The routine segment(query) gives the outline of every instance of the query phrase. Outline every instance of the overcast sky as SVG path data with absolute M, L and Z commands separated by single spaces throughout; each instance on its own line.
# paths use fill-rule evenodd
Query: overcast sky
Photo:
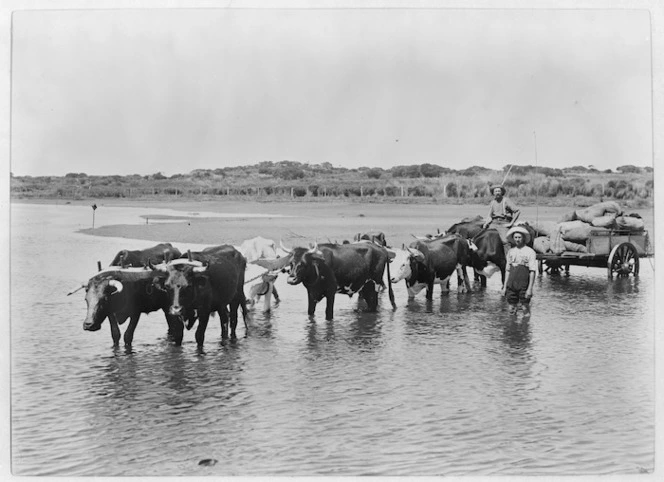
M 171 174 L 272 161 L 288 160 L 351 167 L 434 163 L 459 170 L 474 165 L 498 169 L 508 164 L 536 164 L 549 167 L 581 165 L 605 169 L 627 164 L 652 165 L 652 99 L 650 18 L 646 10 L 325 9 L 317 10 L 225 9 L 145 10 L 22 11 L 13 13 L 12 59 L 11 170 L 14 175 L 63 175 L 71 171 L 92 174 Z

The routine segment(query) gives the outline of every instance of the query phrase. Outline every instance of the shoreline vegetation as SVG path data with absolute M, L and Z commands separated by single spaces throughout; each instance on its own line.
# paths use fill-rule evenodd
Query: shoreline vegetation
M 272 162 L 267 161 L 250 166 L 241 166 L 216 169 L 200 169 L 167 177 L 160 173 L 150 175 L 98 176 L 81 173 L 69 173 L 64 176 L 10 176 L 11 200 L 58 202 L 91 200 L 170 203 L 175 202 L 240 201 L 254 201 L 259 203 L 348 201 L 353 203 L 458 205 L 487 204 L 491 198 L 489 186 L 503 183 L 509 197 L 522 206 L 587 207 L 602 201 L 615 200 L 627 208 L 653 207 L 654 176 L 652 167 L 622 166 L 613 171 L 580 166 L 562 169 L 532 166 L 507 165 L 501 171 L 475 166 L 462 170 L 454 170 L 434 164 L 399 166 L 388 169 L 362 167 L 354 169 L 334 167 L 329 163 L 314 165 L 290 161 Z

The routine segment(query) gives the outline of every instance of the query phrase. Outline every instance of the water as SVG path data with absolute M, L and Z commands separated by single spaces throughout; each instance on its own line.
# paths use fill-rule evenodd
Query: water
M 276 281 L 283 302 L 269 315 L 255 313 L 248 338 L 240 321 L 237 343 L 220 342 L 219 319 L 210 320 L 203 350 L 197 349 L 192 331 L 186 332 L 182 348 L 168 345 L 163 314 L 143 315 L 137 329 L 133 349 L 113 348 L 107 321 L 99 332 L 84 332 L 85 303 L 81 292 L 65 295 L 96 272 L 96 260 L 106 266 L 119 249 L 147 247 L 156 243 L 79 235 L 73 231 L 90 225 L 89 207 L 11 204 L 11 424 L 12 469 L 13 475 L 105 476 L 178 475 L 257 476 L 330 475 L 522 475 L 635 474 L 654 470 L 654 275 L 649 260 L 642 260 L 641 277 L 608 281 L 604 269 L 572 267 L 570 276 L 537 276 L 532 318 L 516 320 L 508 315 L 497 278 L 490 279 L 486 290 L 460 295 L 455 292 L 426 301 L 422 295 L 408 304 L 403 282 L 394 288 L 398 309 L 393 312 L 384 293 L 377 314 L 357 312 L 357 298 L 337 297 L 334 322 L 324 321 L 324 303 L 320 304 L 314 321 L 306 316 L 306 289 L 287 285 L 283 276 Z M 106 208 L 102 223 L 139 223 L 142 209 Z M 219 463 L 199 465 L 203 459 L 215 459 Z

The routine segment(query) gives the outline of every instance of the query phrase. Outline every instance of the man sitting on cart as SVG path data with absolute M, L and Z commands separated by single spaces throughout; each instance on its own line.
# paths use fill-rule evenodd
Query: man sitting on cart
M 489 206 L 489 213 L 483 225 L 484 230 L 490 226 L 499 232 L 501 238 L 504 244 L 506 253 L 511 247 L 507 238 L 507 232 L 515 223 L 520 215 L 520 211 L 514 202 L 505 196 L 507 190 L 501 185 L 491 186 L 490 190 L 494 197 Z

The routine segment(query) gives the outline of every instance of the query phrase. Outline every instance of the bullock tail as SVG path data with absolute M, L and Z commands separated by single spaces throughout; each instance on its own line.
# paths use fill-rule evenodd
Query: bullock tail
M 396 310 L 396 307 L 392 285 L 390 271 L 390 261 L 388 257 L 386 269 L 387 267 L 388 286 L 388 290 L 389 298 L 393 308 L 393 310 Z
M 248 334 L 248 327 L 247 320 L 248 316 L 250 319 L 250 315 L 248 312 L 247 305 L 247 301 L 245 296 L 242 296 L 241 303 L 240 301 L 240 306 L 242 313 L 245 329 L 245 333 Z

